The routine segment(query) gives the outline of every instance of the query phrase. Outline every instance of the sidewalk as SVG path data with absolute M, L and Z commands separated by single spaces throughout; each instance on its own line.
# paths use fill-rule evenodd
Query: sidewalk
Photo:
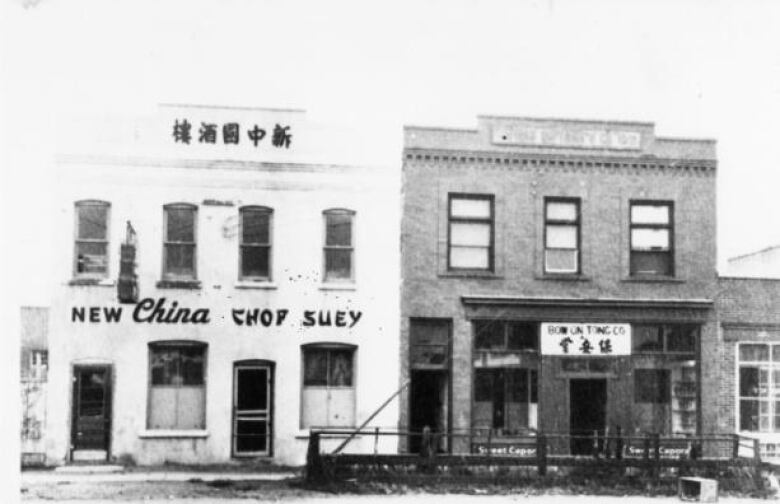
M 260 469 L 256 471 L 236 471 L 231 468 L 210 471 L 194 470 L 179 467 L 167 468 L 135 468 L 127 469 L 121 466 L 109 465 L 97 466 L 65 466 L 50 470 L 26 470 L 21 473 L 21 484 L 89 483 L 116 482 L 186 482 L 241 481 L 279 481 L 297 477 L 301 473 L 291 470 L 284 470 L 274 469 L 266 471 Z

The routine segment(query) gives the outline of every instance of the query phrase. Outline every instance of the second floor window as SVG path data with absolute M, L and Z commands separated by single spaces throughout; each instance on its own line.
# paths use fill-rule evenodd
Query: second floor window
M 673 251 L 673 213 L 672 204 L 668 202 L 632 202 L 630 208 L 630 274 L 634 276 L 650 275 L 663 276 L 674 276 Z
M 580 233 L 579 200 L 571 199 L 558 199 L 550 198 L 545 200 L 545 273 L 579 273 L 579 249 Z
M 75 276 L 82 278 L 100 278 L 108 276 L 108 222 L 110 205 L 106 202 L 89 200 L 91 201 L 80 201 L 75 204 L 76 216 L 75 261 Z
M 493 197 L 485 195 L 450 195 L 449 204 L 448 255 L 448 267 L 452 270 L 478 270 L 493 271 Z
M 248 280 L 264 280 L 269 281 L 271 277 L 271 231 L 272 209 L 265 207 L 252 206 L 240 209 L 240 278 Z
M 171 204 L 164 207 L 164 243 L 163 276 L 165 280 L 194 280 L 196 276 L 196 224 L 197 206 L 189 204 Z
M 325 229 L 324 262 L 324 281 L 329 282 L 334 281 L 339 282 L 350 281 L 354 279 L 354 248 L 353 223 L 355 212 L 343 209 L 332 209 L 324 211 Z

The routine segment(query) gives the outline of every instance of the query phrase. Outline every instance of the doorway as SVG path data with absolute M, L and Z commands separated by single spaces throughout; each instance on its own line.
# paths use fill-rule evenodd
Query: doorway
M 71 461 L 88 460 L 108 460 L 109 452 L 111 425 L 111 367 L 107 365 L 82 365 L 73 367 L 73 389 L 71 435 Z
M 432 434 L 438 434 L 447 433 L 449 429 L 449 407 L 448 372 L 443 370 L 412 370 L 410 388 L 410 431 L 414 433 L 421 433 L 426 426 L 430 427 Z M 418 453 L 421 448 L 421 434 L 411 434 L 409 440 L 409 452 Z M 440 437 L 436 447 L 436 451 L 448 451 L 448 445 L 446 437 Z
M 234 364 L 234 389 L 233 406 L 232 453 L 234 457 L 257 456 L 268 456 L 272 454 L 272 425 L 273 363 L 265 361 L 247 361 Z
M 572 455 L 592 454 L 594 449 L 592 435 L 597 431 L 598 437 L 598 448 L 601 450 L 606 422 L 607 379 L 570 379 L 570 417 L 571 451 Z

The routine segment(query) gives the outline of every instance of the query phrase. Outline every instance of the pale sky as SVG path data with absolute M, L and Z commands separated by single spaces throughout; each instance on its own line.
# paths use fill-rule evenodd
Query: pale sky
M 46 304 L 38 283 L 27 274 L 53 252 L 46 245 L 46 194 L 57 189 L 47 183 L 50 157 L 70 118 L 82 114 L 127 113 L 165 103 L 304 108 L 315 121 L 353 128 L 369 162 L 400 165 L 403 124 L 474 127 L 477 114 L 653 121 L 660 136 L 706 137 L 718 139 L 719 260 L 780 243 L 780 198 L 780 176 L 780 2 L 654 1 L 488 1 L 366 2 L 196 1 L 16 0 L 3 3 L 2 118 L 2 140 L 8 148 L 8 162 L 3 165 L 4 210 L 7 265 L 22 283 L 14 295 L 21 303 Z

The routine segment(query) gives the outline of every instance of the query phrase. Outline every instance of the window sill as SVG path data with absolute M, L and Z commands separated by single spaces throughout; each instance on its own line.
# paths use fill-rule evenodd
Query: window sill
M 670 276 L 632 276 L 621 279 L 622 282 L 631 283 L 685 283 L 685 280 L 676 277 Z
M 116 287 L 116 281 L 112 279 L 102 278 L 103 279 L 93 278 L 72 278 L 68 283 L 69 286 L 88 286 L 111 287 Z
M 591 277 L 580 274 L 560 273 L 546 273 L 539 275 L 535 276 L 535 280 L 550 281 L 574 281 L 589 282 L 592 280 Z
M 451 270 L 438 273 L 439 278 L 472 278 L 495 279 L 501 279 L 503 277 L 495 272 L 490 271 L 470 270 Z
M 271 282 L 265 281 L 256 281 L 243 280 L 235 282 L 234 286 L 237 289 L 247 289 L 270 290 L 274 290 L 278 288 L 277 284 Z
M 356 291 L 357 287 L 355 283 L 347 282 L 343 283 L 321 283 L 319 286 L 319 290 L 330 291 Z
M 159 289 L 182 289 L 197 290 L 201 289 L 201 282 L 197 280 L 161 280 L 156 283 L 156 287 Z
M 337 434 L 329 434 L 327 428 L 319 428 L 313 429 L 319 431 L 321 439 L 346 439 L 350 437 L 350 435 L 341 433 L 346 430 L 357 430 L 356 426 L 352 427 L 334 428 L 333 429 L 340 432 Z M 310 431 L 305 431 L 300 434 L 296 435 L 294 439 L 302 440 L 306 440 L 310 439 Z M 364 436 L 372 435 L 364 429 L 361 433 L 354 436 L 353 439 L 359 439 Z
M 147 429 L 139 432 L 138 435 L 139 438 L 148 438 L 152 439 L 161 438 L 205 438 L 209 436 L 208 430 L 176 430 L 162 429 L 158 430 L 154 429 Z

